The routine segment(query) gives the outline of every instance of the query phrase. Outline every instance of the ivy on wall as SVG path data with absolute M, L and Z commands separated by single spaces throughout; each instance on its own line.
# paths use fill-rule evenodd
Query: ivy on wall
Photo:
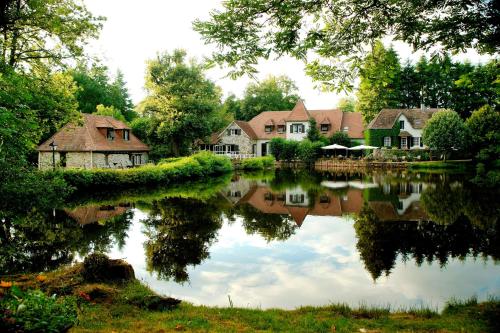
M 391 136 L 391 145 L 394 147 L 398 147 L 399 142 L 398 137 L 400 130 L 399 123 L 395 122 L 394 126 L 390 129 L 369 129 L 365 130 L 365 140 L 367 145 L 375 146 L 379 147 L 383 147 L 384 143 L 384 137 Z

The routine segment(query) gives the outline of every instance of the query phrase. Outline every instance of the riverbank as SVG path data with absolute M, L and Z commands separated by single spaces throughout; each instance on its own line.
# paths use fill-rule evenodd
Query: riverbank
M 376 307 L 364 306 L 354 309 L 344 304 L 335 304 L 319 307 L 303 307 L 292 310 L 269 309 L 263 310 L 233 307 L 230 297 L 228 301 L 229 307 L 222 308 L 218 307 L 195 306 L 189 303 L 159 296 L 133 277 L 133 271 L 129 265 L 123 261 L 115 260 L 105 272 L 113 271 L 115 275 L 101 275 L 103 271 L 96 263 L 79 264 L 42 275 L 16 276 L 11 282 L 2 277 L 3 294 L 13 284 L 22 289 L 40 289 L 50 295 L 54 294 L 61 295 L 59 302 L 65 302 L 69 297 L 77 306 L 77 319 L 68 315 L 67 321 L 73 320 L 74 325 L 69 332 L 110 332 L 114 331 L 127 332 L 176 332 L 180 331 L 199 332 L 272 332 L 385 332 L 404 331 L 421 332 L 425 331 L 468 332 L 495 332 L 498 328 L 496 320 L 500 314 L 500 301 L 495 300 L 479 303 L 475 300 L 449 302 L 441 313 L 427 308 L 392 309 L 388 307 Z M 37 312 L 31 312 L 25 311 L 36 317 Z
M 421 171 L 428 170 L 438 170 L 465 171 L 472 166 L 472 160 L 461 160 L 439 161 L 414 161 L 410 162 L 404 161 L 384 161 L 362 160 L 338 159 L 322 159 L 315 162 L 315 169 L 320 170 L 371 170 L 375 169 L 380 170 L 417 170 Z
M 74 188 L 78 191 L 87 190 L 106 190 L 132 188 L 140 186 L 157 185 L 169 185 L 189 181 L 197 180 L 220 175 L 231 172 L 233 168 L 230 161 L 227 157 L 219 156 L 209 153 L 201 152 L 191 156 L 164 160 L 155 165 L 152 164 L 134 168 L 126 169 L 59 169 L 55 171 L 45 171 L 45 173 L 52 173 L 62 178 L 70 186 Z

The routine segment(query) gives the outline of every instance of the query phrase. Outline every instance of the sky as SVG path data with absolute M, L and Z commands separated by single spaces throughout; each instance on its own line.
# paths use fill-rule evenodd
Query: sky
M 222 0 L 141 0 L 140 2 L 132 0 L 83 0 L 88 9 L 95 15 L 105 16 L 107 20 L 104 25 L 98 40 L 91 41 L 88 47 L 89 53 L 102 59 L 114 74 L 118 68 L 124 73 L 128 88 L 134 103 L 140 102 L 145 95 L 143 87 L 147 60 L 155 57 L 158 52 L 170 52 L 177 48 L 185 49 L 189 57 L 194 57 L 199 60 L 210 55 L 214 49 L 211 45 L 205 45 L 198 33 L 192 30 L 192 22 L 196 19 L 208 19 L 210 11 L 216 8 L 222 8 Z M 258 66 L 259 73 L 256 79 L 261 80 L 269 75 L 287 75 L 295 82 L 306 105 L 309 109 L 335 107 L 342 95 L 320 91 L 309 77 L 305 75 L 303 63 L 291 58 L 281 58 L 277 60 L 262 61 Z M 232 92 L 241 98 L 246 85 L 253 80 L 245 76 L 237 80 L 225 78 L 226 72 L 216 67 L 207 72 L 207 76 L 222 88 L 225 96 Z M 410 46 L 397 42 L 392 44 L 402 59 L 417 60 L 423 52 L 413 52 Z M 467 60 L 474 63 L 487 61 L 487 57 L 478 55 L 472 50 L 455 58 L 462 60 Z M 389 39 L 385 44 L 390 44 Z

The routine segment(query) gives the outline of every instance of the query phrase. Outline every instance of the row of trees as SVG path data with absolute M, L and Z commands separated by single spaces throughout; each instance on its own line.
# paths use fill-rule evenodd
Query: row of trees
M 393 48 L 385 48 L 382 42 L 378 41 L 374 43 L 372 52 L 364 58 L 359 72 L 360 82 L 357 97 L 356 110 L 362 113 L 367 124 L 384 108 L 419 108 L 422 104 L 427 107 L 453 109 L 464 119 L 468 118 L 474 110 L 478 109 L 484 105 L 498 106 L 500 66 L 497 60 L 493 60 L 484 65 L 473 65 L 469 63 L 454 62 L 447 53 L 441 57 L 436 56 L 429 58 L 423 56 L 415 65 L 409 61 L 402 64 L 397 54 Z

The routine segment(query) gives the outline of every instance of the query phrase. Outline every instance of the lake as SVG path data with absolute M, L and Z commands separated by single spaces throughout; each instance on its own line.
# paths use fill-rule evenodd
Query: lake
M 346 173 L 283 170 L 274 172 L 230 175 L 226 177 L 164 189 L 139 189 L 127 192 L 81 194 L 61 207 L 23 212 L 20 208 L 10 224 L 0 229 L 0 275 L 51 270 L 80 259 L 92 251 L 103 251 L 113 258 L 123 258 L 133 266 L 137 277 L 157 292 L 197 304 L 229 306 L 229 298 L 235 306 L 258 308 L 293 308 L 304 305 L 324 305 L 341 302 L 351 305 L 391 305 L 392 309 L 421 305 L 439 309 L 452 297 L 463 299 L 474 296 L 481 300 L 500 295 L 499 191 L 475 187 L 462 174 L 390 172 Z

